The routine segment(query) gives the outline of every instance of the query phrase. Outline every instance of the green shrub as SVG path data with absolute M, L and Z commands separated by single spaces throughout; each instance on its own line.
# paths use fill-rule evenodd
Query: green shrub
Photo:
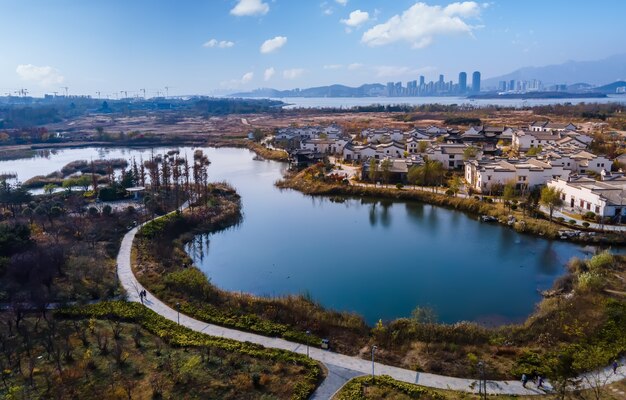
M 365 376 L 354 378 L 347 383 L 337 394 L 335 400 L 360 400 L 364 398 L 363 394 L 365 386 L 375 386 L 389 388 L 400 392 L 414 399 L 445 400 L 444 396 L 429 389 L 418 385 L 397 381 L 387 375 L 377 376 L 373 382 L 371 376 Z
M 213 286 L 209 282 L 206 276 L 199 270 L 197 268 L 191 267 L 168 273 L 164 278 L 164 284 L 173 290 L 184 294 L 188 294 L 200 300 L 208 300 L 212 298 L 215 293 Z
M 572 225 L 576 225 L 577 221 L 573 219 L 569 219 L 568 222 L 568 223 Z
M 173 346 L 212 347 L 260 358 L 283 361 L 301 365 L 307 369 L 307 374 L 304 380 L 297 383 L 293 399 L 308 399 L 315 389 L 322 375 L 322 371 L 320 365 L 312 359 L 303 355 L 283 350 L 266 348 L 256 344 L 211 336 L 192 330 L 167 319 L 138 303 L 133 303 L 118 301 L 113 301 L 81 306 L 72 306 L 54 311 L 56 316 L 68 318 L 94 318 L 115 320 L 136 323 Z
M 397 189 L 399 190 L 403 189 L 404 185 L 401 183 L 397 183 L 396 186 Z
M 590 270 L 598 273 L 602 273 L 606 269 L 613 267 L 615 260 L 614 256 L 608 251 L 604 251 L 600 253 L 593 256 L 587 263 Z
M 583 216 L 583 219 L 591 221 L 594 221 L 595 219 L 596 214 L 594 212 L 588 211 L 590 212 L 586 212 Z
M 586 221 L 585 220 L 582 224 L 583 227 L 588 228 L 590 225 L 590 223 Z
M 581 291 L 585 292 L 600 289 L 604 284 L 604 280 L 601 275 L 595 272 L 583 272 L 578 275 L 578 283 L 577 288 Z

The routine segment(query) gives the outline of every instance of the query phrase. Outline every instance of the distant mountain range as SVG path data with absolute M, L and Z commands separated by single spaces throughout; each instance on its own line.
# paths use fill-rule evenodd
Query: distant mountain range
M 262 97 L 277 98 L 300 97 L 365 97 L 380 96 L 384 95 L 385 86 L 381 84 L 365 84 L 355 88 L 343 85 L 335 84 L 328 86 L 323 86 L 304 89 L 280 90 L 265 88 L 253 90 L 255 91 L 235 93 L 228 96 L 233 97 Z
M 592 61 L 570 61 L 560 64 L 537 67 L 524 67 L 507 74 L 482 80 L 482 86 L 483 90 L 495 89 L 500 81 L 539 79 L 546 86 L 557 84 L 567 84 L 567 92 L 574 93 L 589 92 L 607 94 L 614 94 L 617 87 L 626 86 L 626 53 L 612 56 L 602 60 Z M 303 89 L 279 90 L 268 88 L 257 89 L 253 91 L 230 94 L 229 97 L 262 98 L 317 97 L 370 97 L 385 96 L 386 85 L 375 83 L 353 87 L 337 84 Z
M 507 74 L 483 80 L 482 87 L 486 88 L 491 87 L 497 87 L 499 81 L 520 80 L 528 80 L 537 79 L 542 81 L 544 85 L 559 84 L 566 84 L 570 85 L 582 82 L 592 85 L 601 85 L 611 82 L 626 80 L 626 53 L 612 56 L 605 59 L 593 61 L 568 61 L 564 63 L 539 67 L 524 67 Z

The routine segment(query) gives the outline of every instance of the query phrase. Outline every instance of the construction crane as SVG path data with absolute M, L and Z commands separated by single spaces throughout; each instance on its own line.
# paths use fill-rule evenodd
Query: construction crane
M 143 97 L 145 100 L 146 96 L 146 89 L 144 88 L 145 89 L 141 89 L 139 90 L 143 93 Z
M 66 87 L 61 87 L 61 89 L 64 89 L 65 93 L 65 97 L 69 97 L 68 96 L 69 87 L 65 86 Z
M 165 86 L 166 96 L 166 98 L 169 97 L 169 89 L 173 87 L 167 86 Z
M 101 92 L 99 91 L 96 92 L 97 96 L 97 99 L 100 99 L 100 96 Z

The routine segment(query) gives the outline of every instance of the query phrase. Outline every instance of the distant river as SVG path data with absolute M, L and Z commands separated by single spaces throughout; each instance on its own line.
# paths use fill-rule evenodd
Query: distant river
M 204 148 L 211 162 L 209 170 L 210 179 L 230 181 L 242 196 L 244 217 L 241 224 L 217 233 L 199 236 L 186 248 L 195 262 L 215 284 L 227 290 L 274 296 L 307 293 L 326 307 L 356 312 L 363 315 L 369 323 L 410 315 L 411 310 L 418 305 L 434 307 L 443 322 L 470 320 L 497 323 L 522 320 L 529 315 L 540 298 L 538 290 L 549 289 L 556 277 L 564 273 L 564 264 L 573 256 L 585 257 L 582 246 L 523 235 L 499 225 L 481 223 L 463 213 L 416 202 L 367 199 L 334 199 L 306 196 L 296 191 L 276 189 L 274 182 L 282 176 L 285 164 L 269 161 L 255 161 L 249 150 Z M 0 162 L 0 171 L 17 171 L 21 180 L 56 171 L 68 162 L 80 159 L 123 158 L 149 159 L 152 149 L 79 148 L 42 152 L 35 158 Z M 194 148 L 182 146 L 181 152 L 192 156 Z M 172 147 L 154 149 L 154 154 L 162 154 Z
M 455 104 L 461 105 L 463 104 L 478 107 L 493 105 L 504 107 L 529 107 L 533 106 L 572 103 L 570 104 L 588 103 L 610 103 L 614 102 L 626 104 L 626 95 L 610 95 L 605 98 L 582 98 L 560 99 L 480 99 L 471 101 L 463 97 L 382 97 L 310 98 L 297 98 L 293 97 L 285 98 L 275 98 L 288 104 L 283 108 L 349 108 L 357 106 L 368 106 L 373 104 L 390 105 L 413 105 L 436 104 L 448 105 Z

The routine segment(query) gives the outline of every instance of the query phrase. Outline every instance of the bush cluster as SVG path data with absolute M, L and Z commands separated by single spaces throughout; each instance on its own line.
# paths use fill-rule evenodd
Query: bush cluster
M 253 357 L 291 362 L 307 368 L 306 380 L 298 383 L 293 398 L 298 399 L 308 399 L 315 389 L 322 376 L 321 366 L 315 361 L 303 355 L 283 350 L 266 348 L 262 346 L 247 342 L 240 342 L 230 339 L 214 337 L 192 330 L 167 319 L 138 303 L 133 303 L 117 301 L 112 301 L 82 306 L 74 306 L 57 310 L 55 314 L 60 317 L 77 319 L 90 318 L 106 319 L 136 323 L 173 346 L 188 347 L 197 347 L 206 346 L 218 348 L 228 351 L 241 353 Z

